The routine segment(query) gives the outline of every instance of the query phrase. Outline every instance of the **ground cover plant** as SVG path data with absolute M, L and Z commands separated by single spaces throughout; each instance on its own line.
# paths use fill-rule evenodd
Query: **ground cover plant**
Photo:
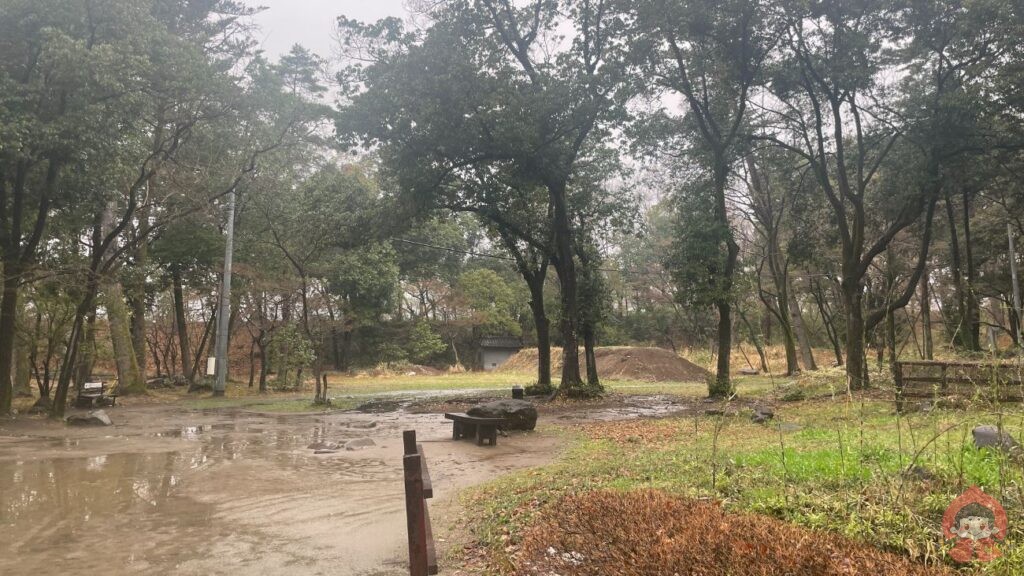
M 519 473 L 467 495 L 467 505 L 482 518 L 474 532 L 485 552 L 480 563 L 495 574 L 528 574 L 532 562 L 552 560 L 539 546 L 541 531 L 558 551 L 557 562 L 580 541 L 561 522 L 581 526 L 618 525 L 628 503 L 648 505 L 650 497 L 677 507 L 679 502 L 719 502 L 724 511 L 756 513 L 810 530 L 824 543 L 838 536 L 897 555 L 899 561 L 912 560 L 916 569 L 939 566 L 971 573 L 1010 575 L 1024 572 L 1022 462 L 1003 453 L 973 447 L 971 429 L 978 424 L 996 424 L 1018 439 L 1024 431 L 1024 413 L 1019 406 L 968 403 L 967 408 L 896 414 L 892 401 L 874 396 L 841 394 L 794 402 L 774 402 L 776 417 L 765 425 L 752 423 L 746 402 L 703 404 L 686 415 L 660 419 L 574 425 L 561 428 L 575 440 L 563 461 L 543 469 Z M 1008 513 L 1010 529 L 1000 546 L 1004 556 L 984 566 L 950 567 L 946 552 L 952 543 L 941 538 L 941 516 L 953 499 L 973 484 L 999 499 Z M 660 514 L 636 531 L 667 534 L 687 529 L 676 519 Z M 677 555 L 667 555 L 664 564 L 643 573 L 680 574 Z M 574 565 L 569 557 L 569 568 L 552 569 L 558 574 L 598 574 L 593 565 Z M 850 574 L 886 573 L 873 571 L 851 556 Z M 612 554 L 645 544 L 642 533 Z M 756 545 L 772 551 L 779 541 L 768 538 Z M 752 573 L 753 568 L 729 564 L 731 573 Z M 717 541 L 723 546 L 747 546 L 742 539 Z M 801 554 L 794 548 L 791 560 L 798 563 Z M 584 511 L 597 517 L 578 518 Z

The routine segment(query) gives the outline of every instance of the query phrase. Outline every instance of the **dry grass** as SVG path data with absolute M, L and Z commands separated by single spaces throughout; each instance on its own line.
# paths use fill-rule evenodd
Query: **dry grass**
M 623 492 L 602 490 L 564 497 L 547 510 L 542 519 L 526 532 L 521 549 L 516 556 L 517 574 L 521 576 L 540 576 L 554 573 L 565 576 L 731 575 L 736 576 L 812 575 L 919 576 L 951 573 L 943 567 L 926 567 L 894 554 L 833 534 L 812 531 L 757 514 L 724 512 L 716 503 L 674 497 L 655 490 Z

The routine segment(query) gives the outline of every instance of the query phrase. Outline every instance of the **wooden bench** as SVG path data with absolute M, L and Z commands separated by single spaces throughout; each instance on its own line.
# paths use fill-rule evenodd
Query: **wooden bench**
M 465 438 L 476 439 L 477 445 L 483 445 L 486 440 L 490 446 L 496 446 L 497 429 L 506 424 L 506 420 L 502 418 L 490 418 L 476 417 L 463 413 L 445 413 L 443 417 L 453 421 L 453 439 L 457 440 Z
M 432 485 L 422 445 L 416 443 L 416 435 L 414 430 L 403 431 L 404 456 L 403 461 L 410 564 L 410 576 L 423 576 L 436 575 L 438 571 L 435 544 L 433 538 L 428 506 L 425 501 L 433 496 Z
M 114 406 L 118 395 L 115 393 L 108 393 L 108 389 L 106 384 L 102 382 L 84 382 L 82 387 L 78 392 L 75 402 L 75 406 L 81 408 L 89 408 L 99 406 Z
M 973 397 L 979 394 L 997 401 L 1016 401 L 1024 399 L 1021 374 L 1021 369 L 1017 364 L 1006 363 L 956 361 L 900 361 L 895 364 L 895 384 L 897 409 L 902 411 L 904 398 L 929 398 L 939 396 L 956 396 Z

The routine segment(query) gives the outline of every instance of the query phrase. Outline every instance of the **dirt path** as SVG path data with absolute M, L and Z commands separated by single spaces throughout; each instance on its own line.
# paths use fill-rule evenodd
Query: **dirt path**
M 401 474 L 401 429 L 415 428 L 426 448 L 439 506 L 460 489 L 515 469 L 544 464 L 558 455 L 560 441 L 542 432 L 504 437 L 493 450 L 450 440 L 450 425 L 437 414 L 372 414 L 262 415 L 243 412 L 198 412 L 161 405 L 112 408 L 113 428 L 78 429 L 34 418 L 0 422 L 0 543 L 0 574 L 7 576 L 65 574 L 117 576 L 143 574 L 196 575 L 258 574 L 275 575 L 353 575 L 378 576 L 405 574 L 405 528 Z M 317 455 L 308 446 L 317 442 L 340 443 L 367 436 L 377 445 L 360 450 Z

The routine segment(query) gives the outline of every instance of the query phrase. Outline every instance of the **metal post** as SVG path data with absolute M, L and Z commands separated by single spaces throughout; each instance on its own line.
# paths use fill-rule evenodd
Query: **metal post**
M 1013 229 L 1010 223 L 1007 223 L 1007 227 L 1009 243 L 1009 253 L 1012 284 L 1014 303 L 1014 311 L 1017 315 L 1018 349 L 1024 349 L 1024 330 L 1022 328 L 1024 309 L 1022 309 L 1020 288 L 1018 279 L 1017 256 L 1015 250 Z
M 233 248 L 233 223 L 235 211 L 235 194 L 233 190 L 228 196 L 228 214 L 226 226 L 226 237 L 223 278 L 217 319 L 218 323 L 215 346 L 216 366 L 216 375 L 213 390 L 213 396 L 223 396 L 225 392 L 228 369 L 228 360 L 227 356 L 230 324 L 230 294 Z

